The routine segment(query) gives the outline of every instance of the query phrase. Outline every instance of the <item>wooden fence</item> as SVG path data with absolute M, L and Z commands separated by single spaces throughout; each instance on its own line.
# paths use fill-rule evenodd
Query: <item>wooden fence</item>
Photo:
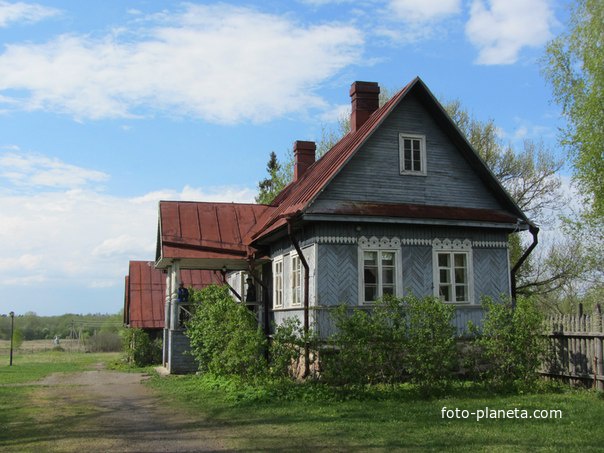
M 545 322 L 545 336 L 547 340 L 547 352 L 541 370 L 541 374 L 552 377 L 557 377 L 576 385 L 583 385 L 604 390 L 604 356 L 603 352 L 604 332 L 604 327 L 602 311 L 599 304 L 592 314 L 584 314 L 581 305 L 577 315 L 560 315 L 548 317 Z

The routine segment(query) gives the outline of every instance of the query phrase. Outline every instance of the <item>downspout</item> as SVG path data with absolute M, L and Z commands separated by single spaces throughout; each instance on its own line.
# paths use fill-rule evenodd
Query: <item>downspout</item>
M 516 274 L 522 265 L 526 260 L 537 245 L 538 243 L 538 237 L 539 229 L 537 226 L 530 224 L 529 227 L 529 231 L 533 237 L 533 241 L 532 243 L 520 258 L 514 266 L 511 271 L 511 285 L 512 307 L 515 307 L 516 303 L 517 294 L 516 283 Z
M 294 235 L 291 217 L 287 222 L 288 228 L 288 235 L 293 245 L 297 252 L 303 267 L 304 267 L 304 298 L 303 303 L 304 309 L 303 328 L 305 340 L 304 349 L 304 377 L 309 376 L 309 363 L 310 357 L 308 340 L 309 330 L 309 266 L 303 254 L 298 241 Z

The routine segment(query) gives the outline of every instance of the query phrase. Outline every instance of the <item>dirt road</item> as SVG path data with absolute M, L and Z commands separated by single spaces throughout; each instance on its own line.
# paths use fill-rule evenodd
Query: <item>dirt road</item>
M 182 414 L 172 408 L 166 407 L 142 382 L 146 377 L 141 374 L 107 371 L 100 364 L 94 370 L 77 373 L 62 373 L 54 374 L 36 383 L 39 387 L 35 393 L 36 404 L 53 410 L 42 411 L 43 417 L 39 422 L 49 425 L 48 439 L 36 439 L 31 445 L 20 445 L 27 450 L 70 452 L 200 452 L 228 450 L 220 440 L 225 434 L 220 426 L 209 426 L 204 420 Z

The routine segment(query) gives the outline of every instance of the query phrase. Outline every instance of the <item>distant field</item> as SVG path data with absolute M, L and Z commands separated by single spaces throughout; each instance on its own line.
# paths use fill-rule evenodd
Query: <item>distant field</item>
M 55 346 L 52 339 L 47 340 L 42 340 L 24 341 L 18 351 L 21 354 L 28 354 L 47 351 L 51 351 Z M 65 339 L 60 341 L 59 346 L 68 352 L 84 352 L 84 347 L 83 342 L 76 340 L 71 340 Z M 9 355 L 10 347 L 10 341 L 6 340 L 0 340 L 0 356 Z M 17 352 L 16 348 L 14 352 Z

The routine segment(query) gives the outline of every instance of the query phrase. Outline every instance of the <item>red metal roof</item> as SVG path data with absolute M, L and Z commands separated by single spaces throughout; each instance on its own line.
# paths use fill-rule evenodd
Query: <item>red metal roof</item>
M 124 320 L 130 327 L 141 328 L 164 328 L 165 285 L 166 275 L 160 269 L 156 269 L 153 262 L 145 261 L 129 261 L 129 274 L 125 280 L 125 295 Z M 201 289 L 213 283 L 222 283 L 222 278 L 213 271 L 187 270 L 181 270 L 180 277 L 185 286 Z
M 262 214 L 275 208 L 270 206 L 254 204 L 197 202 L 161 201 L 159 211 L 160 245 L 160 254 L 157 260 L 176 258 L 205 259 L 245 259 L 251 249 L 243 240 L 250 229 L 255 226 Z

